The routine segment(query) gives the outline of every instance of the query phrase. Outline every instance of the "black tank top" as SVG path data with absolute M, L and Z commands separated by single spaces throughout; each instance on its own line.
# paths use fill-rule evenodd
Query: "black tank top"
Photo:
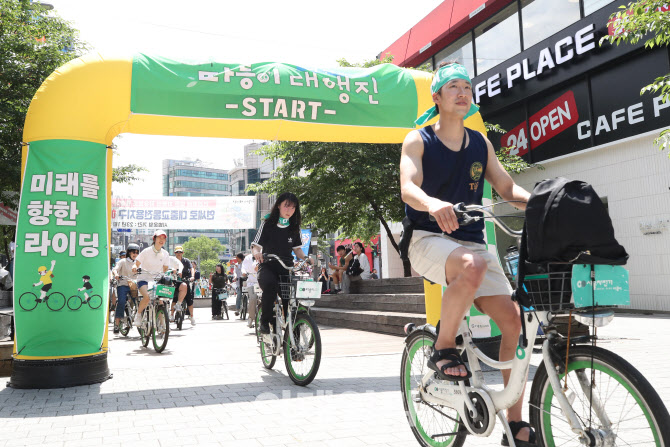
M 488 151 L 485 140 L 480 133 L 466 128 L 469 138 L 469 143 L 464 149 L 457 152 L 446 147 L 436 135 L 431 125 L 418 130 L 424 143 L 424 149 L 422 161 L 423 177 L 421 188 L 428 196 L 455 204 L 461 202 L 467 205 L 482 203 L 484 180 L 487 165 Z M 484 243 L 484 222 L 482 220 L 454 231 L 449 236 L 459 240 Z M 429 220 L 429 216 L 427 212 L 418 211 L 406 204 L 406 215 L 416 224 L 415 229 L 438 233 L 442 233 L 437 223 Z

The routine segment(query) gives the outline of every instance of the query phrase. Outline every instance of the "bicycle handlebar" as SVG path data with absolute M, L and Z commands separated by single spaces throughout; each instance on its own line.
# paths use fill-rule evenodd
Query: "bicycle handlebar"
M 307 256 L 304 260 L 301 260 L 299 264 L 291 267 L 287 266 L 277 255 L 271 254 L 264 254 L 261 256 L 268 258 L 276 260 L 287 270 L 295 272 L 301 269 L 307 261 L 308 260 Z
M 515 237 L 521 236 L 522 232 L 521 230 L 513 230 L 500 219 L 500 217 L 511 217 L 509 216 L 498 216 L 493 213 L 492 209 L 494 206 L 505 202 L 492 203 L 491 205 L 465 205 L 462 201 L 453 205 L 454 212 L 459 220 L 459 226 L 466 226 L 485 218 L 490 218 L 501 229 L 510 236 Z M 484 216 L 472 216 L 467 213 L 469 212 L 480 212 L 484 214 Z M 435 221 L 436 219 L 433 215 L 429 215 L 429 221 Z

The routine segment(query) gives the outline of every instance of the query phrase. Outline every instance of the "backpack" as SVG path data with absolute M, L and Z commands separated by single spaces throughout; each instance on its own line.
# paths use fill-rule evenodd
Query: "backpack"
M 564 178 L 555 178 L 541 181 L 536 184 L 526 207 L 526 259 L 533 263 L 556 262 L 566 262 L 588 264 L 625 265 L 628 258 L 626 251 L 615 239 L 613 226 L 607 210 L 590 184 L 580 181 L 571 181 Z
M 346 271 L 347 274 L 351 276 L 359 276 L 362 272 L 363 274 L 363 269 L 361 268 L 360 263 L 357 257 L 354 257 L 350 262 L 348 267 Z

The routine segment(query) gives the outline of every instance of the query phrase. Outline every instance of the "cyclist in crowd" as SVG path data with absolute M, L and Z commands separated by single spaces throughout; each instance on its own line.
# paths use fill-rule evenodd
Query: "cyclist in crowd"
M 135 264 L 132 268 L 133 275 L 140 266 L 143 271 L 139 274 L 137 283 L 139 291 L 142 296 L 135 319 L 133 323 L 135 327 L 139 327 L 142 321 L 142 313 L 151 300 L 148 291 L 148 282 L 154 280 L 156 272 L 166 272 L 169 267 L 169 253 L 162 248 L 166 241 L 167 235 L 163 230 L 155 230 L 153 237 L 153 244 L 141 251 L 135 260 Z
M 218 297 L 219 294 L 224 292 L 228 279 L 227 275 L 226 275 L 222 264 L 217 264 L 215 267 L 215 272 L 210 275 L 210 282 L 212 285 L 212 320 L 222 320 L 221 311 L 222 304 Z
M 464 128 L 464 119 L 476 113 L 479 108 L 472 103 L 472 84 L 466 68 L 456 63 L 440 64 L 434 76 L 431 87 L 434 105 L 416 121 L 419 126 L 440 114 L 436 124 L 410 132 L 403 143 L 400 165 L 401 194 L 406 206 L 406 214 L 415 225 L 408 252 L 412 267 L 421 275 L 446 287 L 442 300 L 439 332 L 434 352 L 427 364 L 442 380 L 461 381 L 471 376 L 455 347 L 455 340 L 460 322 L 472 304 L 492 318 L 503 333 L 499 357 L 501 361 L 511 360 L 515 354 L 521 327 L 518 305 L 510 299 L 512 290 L 495 255 L 487 251 L 484 241 L 484 221 L 461 228 L 453 208 L 454 203 L 482 204 L 484 179 L 490 183 L 501 197 L 520 209 L 524 209 L 530 194 L 515 183 L 501 165 L 489 140 L 481 134 Z M 534 445 L 535 434 L 521 417 L 523 401 L 522 396 L 507 412 L 507 418 L 517 446 Z M 502 370 L 505 386 L 509 380 L 510 370 Z M 509 443 L 504 435 L 503 445 Z
M 242 271 L 242 262 L 244 261 L 245 255 L 241 252 L 236 255 L 237 262 L 234 266 L 234 270 L 236 282 L 236 308 L 235 315 L 238 316 L 242 305 L 242 290 L 243 284 L 246 279 L 246 275 Z
M 130 292 L 130 287 L 127 278 L 133 274 L 132 268 L 139 253 L 139 245 L 130 242 L 126 250 L 127 256 L 116 264 L 112 272 L 113 276 L 117 281 L 117 297 L 118 301 L 116 309 L 113 333 L 119 333 L 119 329 L 120 319 L 124 317 L 124 311 L 127 298 Z
M 298 198 L 293 194 L 288 192 L 280 194 L 270 212 L 263 221 L 251 246 L 253 255 L 260 265 L 258 276 L 258 284 L 263 292 L 261 320 L 259 331 L 263 334 L 269 334 L 273 315 L 274 299 L 280 292 L 279 282 L 281 276 L 286 276 L 289 272 L 280 264 L 272 258 L 265 260 L 263 254 L 273 254 L 278 256 L 285 265 L 293 265 L 292 251 L 301 260 L 307 259 L 302 250 L 301 232 L 300 228 L 301 216 Z M 288 302 L 284 300 L 283 304 L 286 310 Z
M 174 252 L 177 259 L 182 263 L 183 267 L 181 274 L 181 281 L 177 281 L 179 293 L 177 299 L 174 299 L 171 307 L 171 316 L 174 316 L 175 309 L 182 309 L 184 298 L 186 301 L 190 316 L 190 321 L 192 326 L 195 326 L 196 324 L 193 312 L 193 295 L 192 290 L 189 286 L 194 280 L 195 271 L 189 259 L 183 256 L 183 246 L 176 246 Z
M 245 257 L 241 267 L 243 275 L 247 277 L 246 285 L 249 297 L 248 308 L 248 320 L 247 327 L 252 328 L 256 317 L 257 295 L 254 287 L 257 283 L 258 263 L 254 260 L 253 254 L 250 254 Z

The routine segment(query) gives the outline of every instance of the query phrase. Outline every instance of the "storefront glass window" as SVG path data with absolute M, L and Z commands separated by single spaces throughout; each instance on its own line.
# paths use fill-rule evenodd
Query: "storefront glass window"
M 439 67 L 439 64 L 444 61 L 456 61 L 466 67 L 470 76 L 474 78 L 474 70 L 473 47 L 470 34 L 467 34 L 436 54 L 435 56 L 436 68 Z
M 524 48 L 529 48 L 556 33 L 580 19 L 580 6 L 578 0 L 522 0 L 522 23 L 524 43 Z
M 521 51 L 520 45 L 520 41 L 517 3 L 515 2 L 507 7 L 502 11 L 475 29 L 476 69 L 478 76 L 515 55 Z
M 584 15 L 587 16 L 607 5 L 613 2 L 615 0 L 583 0 L 584 4 Z

